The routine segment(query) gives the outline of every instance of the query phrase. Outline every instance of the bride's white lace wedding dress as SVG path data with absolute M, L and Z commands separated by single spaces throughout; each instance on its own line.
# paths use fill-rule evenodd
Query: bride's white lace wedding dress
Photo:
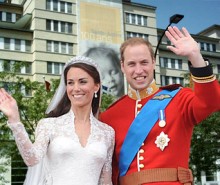
M 78 136 L 75 132 L 74 121 L 74 113 L 71 111 L 66 114 L 57 118 L 47 118 L 40 120 L 36 129 L 36 138 L 33 144 L 30 141 L 22 123 L 8 123 L 11 128 L 20 152 L 25 162 L 29 166 L 28 171 L 26 176 L 25 185 L 41 185 L 45 184 L 52 185 L 111 185 L 111 178 L 112 169 L 111 167 L 112 155 L 114 147 L 114 132 L 112 128 L 96 119 L 91 113 L 90 117 L 91 127 L 90 135 L 88 139 L 87 143 L 84 147 L 80 144 Z

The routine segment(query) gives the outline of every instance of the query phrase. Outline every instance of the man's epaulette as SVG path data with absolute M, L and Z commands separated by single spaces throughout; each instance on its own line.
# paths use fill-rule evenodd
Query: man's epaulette
M 127 95 L 124 95 L 118 99 L 111 104 L 109 106 L 106 110 L 107 110 L 119 102 L 124 99 Z
M 173 85 L 169 85 L 160 87 L 160 89 L 165 90 L 169 90 L 170 91 L 178 89 L 180 87 L 182 87 L 182 85 L 178 84 L 171 84 Z

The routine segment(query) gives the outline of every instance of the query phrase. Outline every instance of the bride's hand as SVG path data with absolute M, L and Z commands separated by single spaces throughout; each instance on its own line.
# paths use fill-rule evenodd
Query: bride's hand
M 17 104 L 15 99 L 8 93 L 2 88 L 0 90 L 0 111 L 2 111 L 5 115 L 6 116 L 8 117 L 8 121 L 11 123 L 15 123 L 20 121 L 20 118 Z

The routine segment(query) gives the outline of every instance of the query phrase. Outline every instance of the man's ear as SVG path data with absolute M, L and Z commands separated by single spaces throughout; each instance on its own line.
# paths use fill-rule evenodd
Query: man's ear
M 154 59 L 152 60 L 154 67 L 154 71 L 156 67 L 156 59 Z
M 121 70 L 124 74 L 124 62 L 122 61 L 120 61 L 121 66 Z

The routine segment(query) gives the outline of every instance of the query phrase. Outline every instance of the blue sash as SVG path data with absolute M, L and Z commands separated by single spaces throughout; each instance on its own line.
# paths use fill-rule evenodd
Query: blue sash
M 163 90 L 158 93 L 150 100 L 149 100 L 141 110 L 132 123 L 128 131 L 120 151 L 119 162 L 120 176 L 124 176 L 126 174 L 129 167 L 134 158 L 142 144 L 148 135 L 150 131 L 157 121 L 159 117 L 159 110 L 165 109 L 168 104 L 180 89 L 180 88 L 177 89 L 172 91 L 164 90 Z

